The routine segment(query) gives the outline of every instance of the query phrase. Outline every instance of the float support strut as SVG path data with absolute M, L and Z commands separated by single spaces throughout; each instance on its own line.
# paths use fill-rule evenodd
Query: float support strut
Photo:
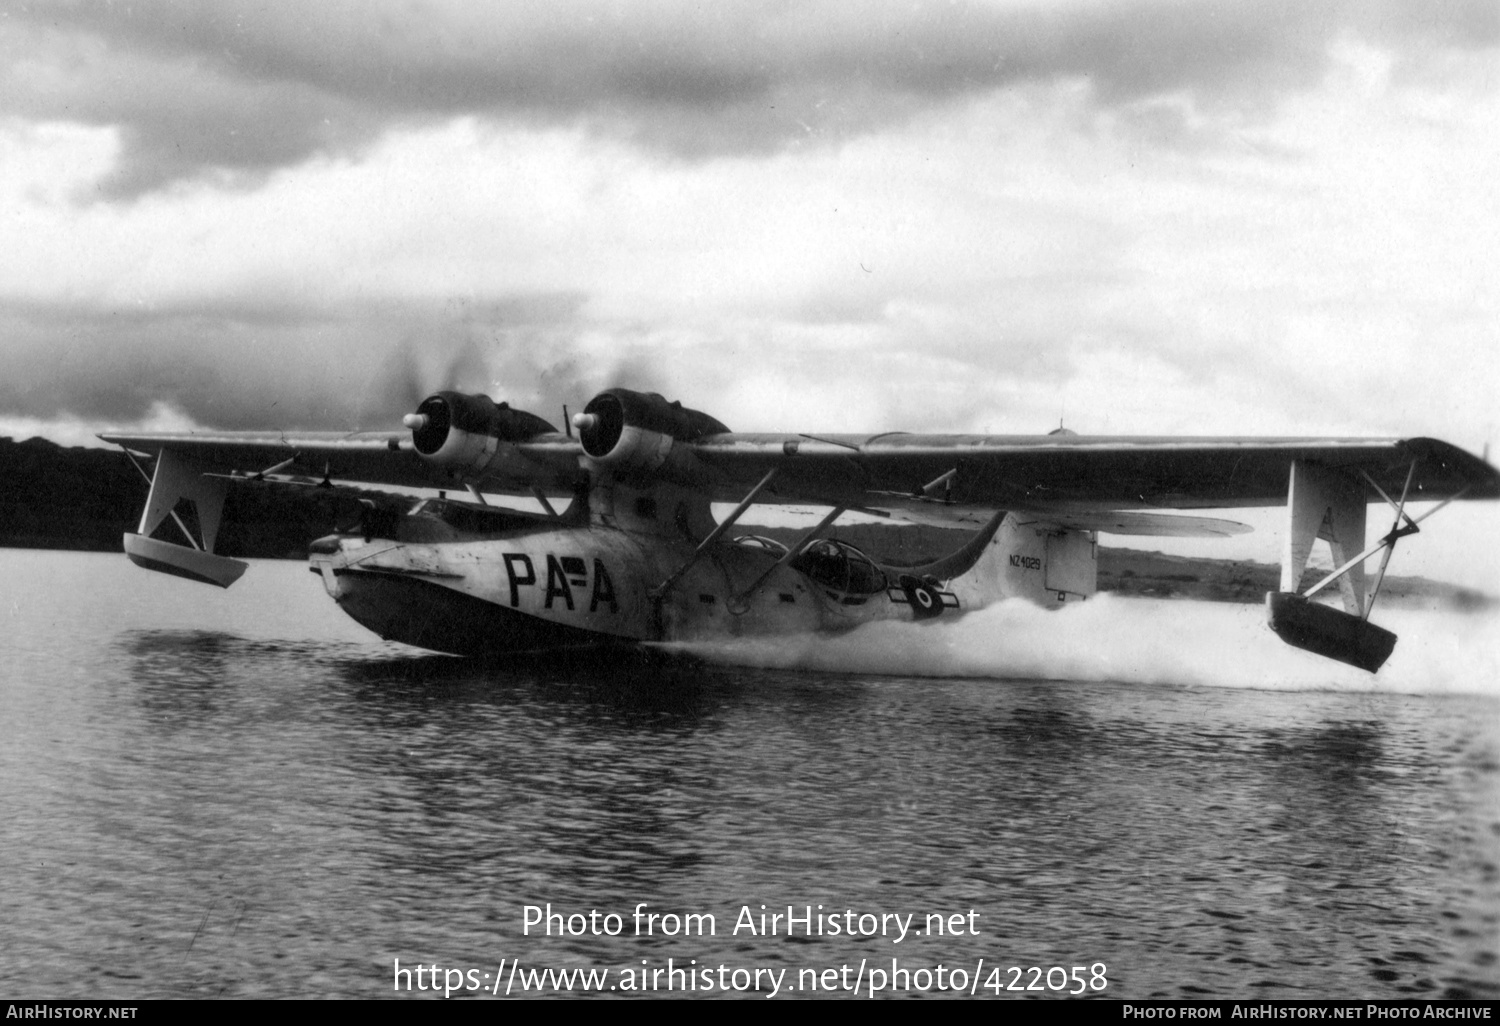
M 1308 599 L 1365 559 L 1384 548 L 1392 548 L 1398 539 L 1418 532 L 1417 525 L 1466 493 L 1469 488 L 1465 488 L 1422 514 L 1414 518 L 1407 517 L 1408 527 L 1395 527 L 1377 542 L 1330 573 L 1301 596 Z M 1368 607 L 1364 612 L 1368 617 Z

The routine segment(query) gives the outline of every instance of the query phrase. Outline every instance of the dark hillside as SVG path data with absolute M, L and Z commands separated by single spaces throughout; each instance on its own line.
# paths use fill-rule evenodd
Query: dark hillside
M 136 527 L 150 486 L 125 455 L 117 450 L 61 447 L 39 437 L 20 443 L 0 438 L 0 546 L 103 551 L 120 551 L 122 534 Z M 222 554 L 236 557 L 305 558 L 309 541 L 332 530 L 339 519 L 350 520 L 349 500 L 311 489 L 297 491 L 242 486 L 230 488 L 216 549 Z
M 37 437 L 21 443 L 0 439 L 0 546 L 120 552 L 122 534 L 136 526 L 149 486 L 124 454 L 115 450 L 61 446 Z M 312 487 L 294 488 L 241 484 L 229 490 L 217 550 L 226 556 L 305 559 L 309 541 L 357 520 L 356 503 L 349 496 Z M 1142 596 L 1259 603 L 1279 582 L 1279 569 L 1271 564 L 1242 561 L 1199 559 L 1101 546 L 1099 550 L 1099 589 Z M 909 525 L 855 524 L 835 527 L 832 533 L 885 562 L 915 564 L 942 557 L 964 543 L 966 532 Z M 1460 608 L 1479 608 L 1495 604 L 1497 599 L 1479 592 L 1418 578 L 1388 576 L 1383 594 L 1394 602 L 1438 603 Z M 790 544 L 802 531 L 748 525 L 732 534 L 761 534 Z M 405 506 L 407 498 L 371 493 L 385 506 Z M 1313 583 L 1318 574 L 1310 569 L 1303 586 Z

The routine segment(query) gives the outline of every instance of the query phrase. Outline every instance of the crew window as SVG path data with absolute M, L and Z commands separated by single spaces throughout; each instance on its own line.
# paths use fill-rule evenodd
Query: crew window
M 853 546 L 831 539 L 817 539 L 808 543 L 791 562 L 791 566 L 827 588 L 847 594 L 872 594 L 886 589 L 887 581 L 883 572 L 866 556 Z

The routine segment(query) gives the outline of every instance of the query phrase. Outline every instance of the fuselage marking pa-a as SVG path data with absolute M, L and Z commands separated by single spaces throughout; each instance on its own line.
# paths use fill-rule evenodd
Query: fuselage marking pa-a
M 573 590 L 588 587 L 587 563 L 579 556 L 559 556 L 549 553 L 545 555 L 547 575 L 543 608 L 551 610 L 559 599 L 570 612 L 576 608 Z M 508 581 L 510 607 L 515 608 L 520 605 L 520 588 L 538 585 L 538 577 L 532 557 L 525 553 L 504 553 L 503 558 Z M 593 584 L 590 592 L 588 612 L 593 614 L 604 604 L 612 614 L 619 612 L 615 585 L 602 560 L 595 558 L 593 562 Z

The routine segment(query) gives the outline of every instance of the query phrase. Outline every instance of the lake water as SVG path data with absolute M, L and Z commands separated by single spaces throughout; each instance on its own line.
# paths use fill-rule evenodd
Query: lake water
M 910 989 L 962 981 L 981 997 L 1064 979 L 1108 997 L 1500 997 L 1500 628 L 1493 619 L 1397 611 L 1376 617 L 1403 637 L 1379 678 L 1287 649 L 1262 627 L 1259 608 L 1101 598 L 1054 614 L 1009 604 L 946 623 L 874 626 L 834 642 L 797 639 L 696 650 L 694 660 L 477 665 L 384 644 L 341 615 L 303 564 L 260 562 L 229 592 L 147 573 L 112 555 L 0 550 L 0 889 L 0 992 L 13 997 L 388 996 L 401 979 L 395 967 L 440 966 L 457 999 L 519 989 L 537 970 L 594 967 L 608 986 L 670 983 L 765 997 L 780 971 L 780 995 L 907 979 Z M 527 905 L 560 914 L 551 936 L 524 932 Z M 787 937 L 786 906 L 823 918 Z M 701 935 L 679 932 L 686 914 L 715 917 Z M 633 911 L 664 917 L 637 936 Z

